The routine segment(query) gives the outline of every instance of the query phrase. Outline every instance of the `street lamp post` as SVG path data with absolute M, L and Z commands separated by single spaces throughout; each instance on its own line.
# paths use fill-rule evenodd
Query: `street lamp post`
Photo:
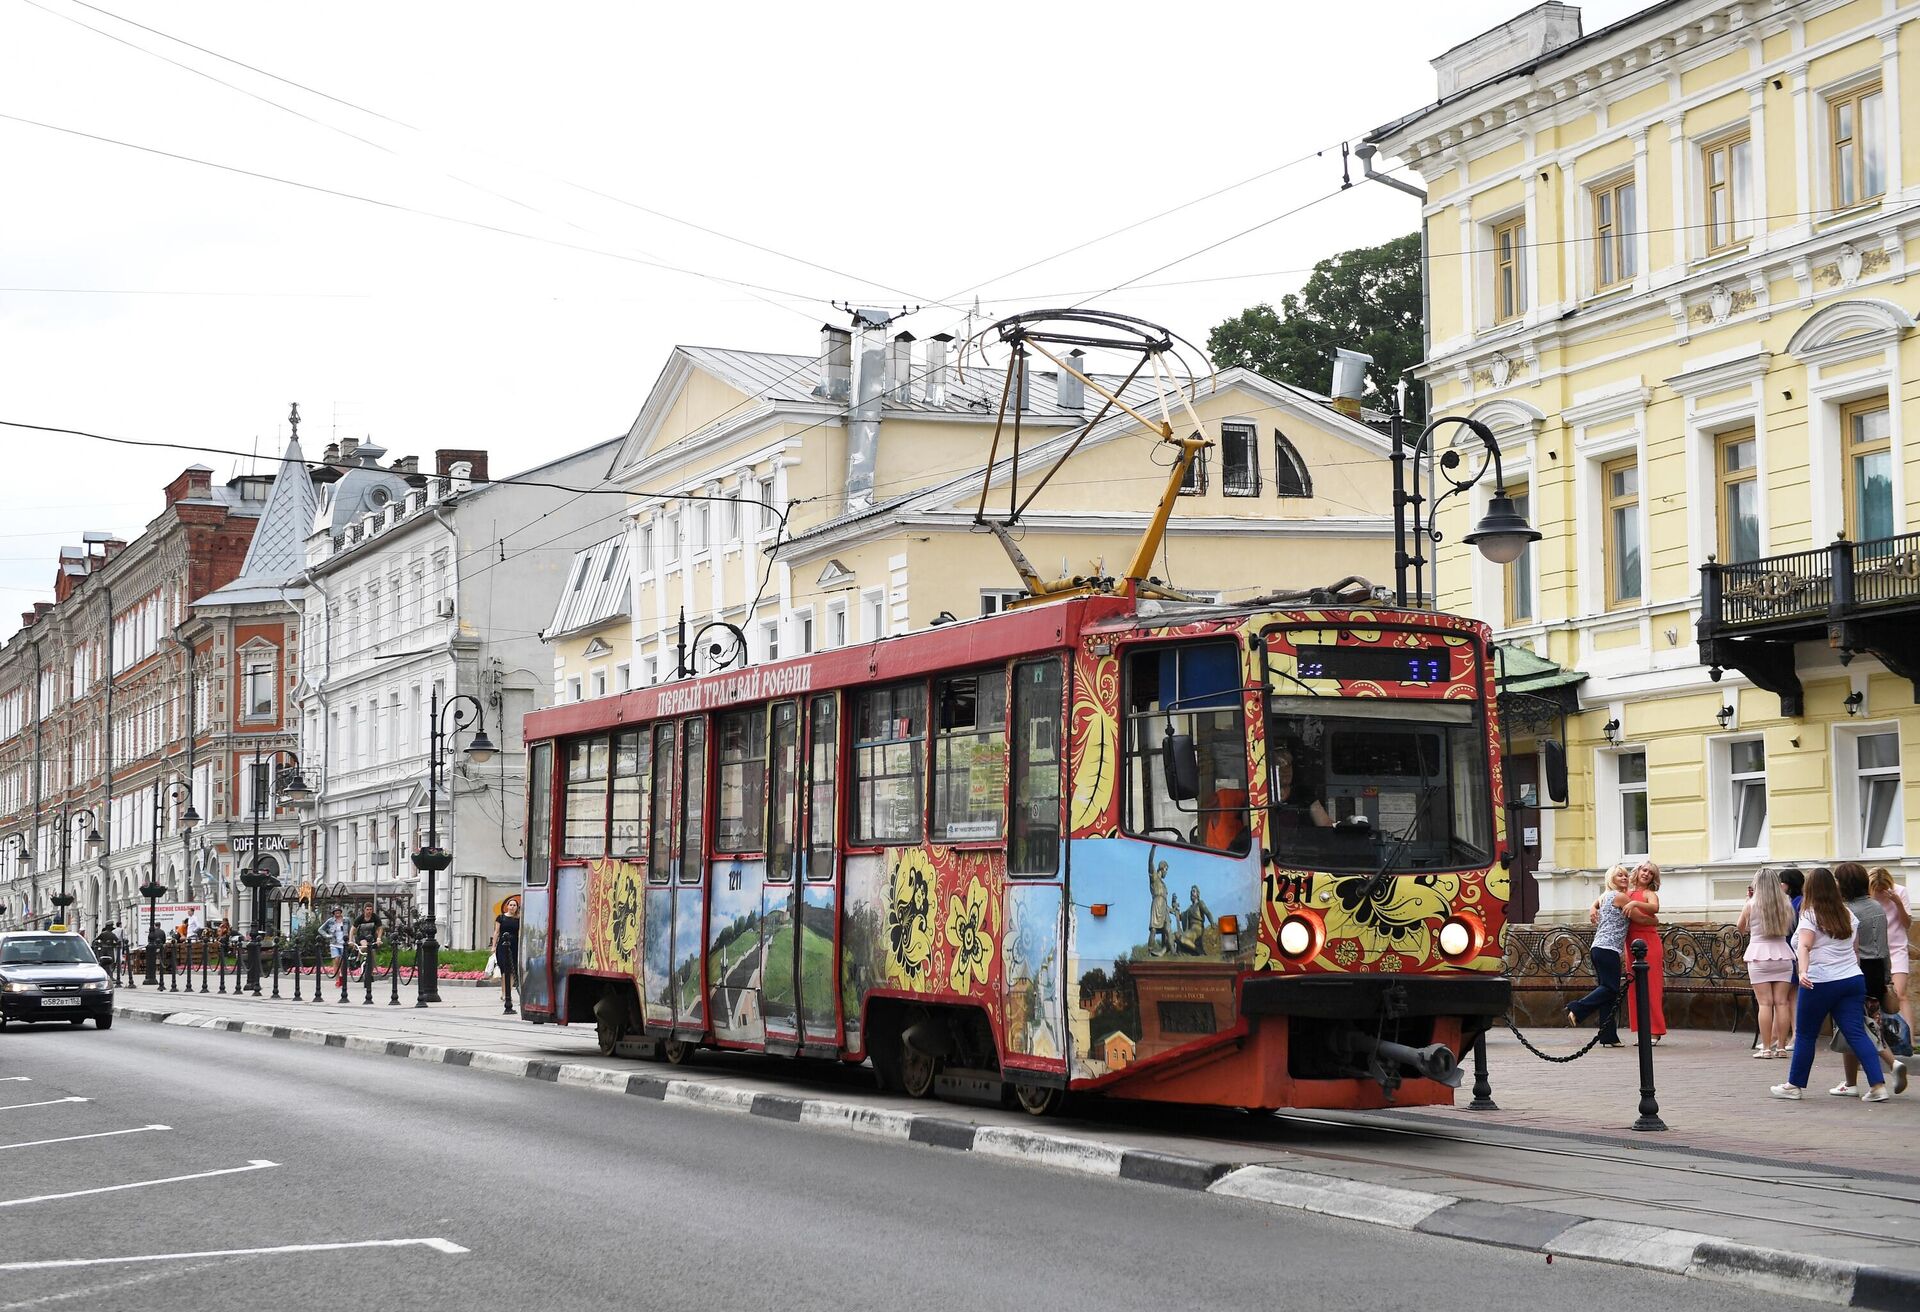
M 483 764 L 497 753 L 485 730 L 484 712 L 479 700 L 468 694 L 459 694 L 441 703 L 436 689 L 430 709 L 429 800 L 429 822 L 426 843 L 411 855 L 416 869 L 427 874 L 427 903 L 418 944 L 416 1007 L 439 1002 L 436 920 L 437 906 L 437 874 L 451 866 L 451 854 L 440 847 L 437 825 L 438 782 L 444 743 L 467 726 L 474 726 L 476 732 L 466 751 L 470 761 Z M 442 723 L 452 711 L 451 726 Z
M 97 818 L 91 809 L 82 807 L 69 811 L 64 809 L 57 813 L 56 822 L 61 830 L 61 879 L 60 892 L 52 900 L 58 908 L 61 921 L 65 922 L 68 908 L 75 899 L 68 891 L 68 866 L 73 826 L 82 822 L 89 826 L 84 841 L 89 859 L 97 855 L 104 841 L 96 828 Z
M 1390 424 L 1395 536 L 1395 592 L 1397 605 L 1409 606 L 1409 575 L 1413 586 L 1412 604 L 1425 604 L 1426 590 L 1427 545 L 1442 540 L 1434 520 L 1444 502 L 1475 487 L 1491 467 L 1496 485 L 1485 516 L 1462 540 L 1495 564 L 1509 564 L 1542 536 L 1519 512 L 1505 489 L 1500 447 L 1491 430 L 1482 422 L 1461 416 L 1445 416 L 1424 427 L 1410 447 L 1406 443 L 1402 415 L 1394 413 Z M 1449 425 L 1462 425 L 1474 433 L 1485 451 L 1478 467 L 1464 475 L 1458 473 L 1463 463 L 1461 452 L 1450 447 L 1439 455 L 1436 466 L 1449 487 L 1430 497 L 1420 491 L 1419 460 L 1429 454 L 1435 433 Z M 1413 462 L 1411 489 L 1405 467 Z
M 248 870 L 240 880 L 252 893 L 251 922 L 248 947 L 248 990 L 255 996 L 260 995 L 261 957 L 260 942 L 264 927 L 266 890 L 279 882 L 275 876 L 260 869 L 261 841 L 260 833 L 261 817 L 268 799 L 276 793 L 298 802 L 311 795 L 301 775 L 298 758 L 290 751 L 283 749 L 268 750 L 257 746 L 253 758 L 252 792 L 253 834 Z M 282 773 L 276 784 L 262 787 L 264 765 L 269 762 L 277 764 L 284 756 L 290 767 Z
M 180 817 L 184 849 L 187 834 L 201 819 L 192 805 L 190 789 L 177 780 L 163 787 L 157 780 L 154 789 L 150 867 L 149 880 L 139 891 L 149 898 L 150 908 L 146 983 L 157 984 L 154 972 L 159 940 L 157 925 L 157 899 L 168 890 L 159 881 L 159 845 L 164 803 L 169 800 L 177 801 L 184 796 L 188 802 Z
M 23 927 L 32 927 L 37 901 L 37 865 L 26 831 L 22 830 L 8 837 L 5 845 L 14 851 L 16 864 L 25 874 L 28 880 L 28 895 L 22 918 Z

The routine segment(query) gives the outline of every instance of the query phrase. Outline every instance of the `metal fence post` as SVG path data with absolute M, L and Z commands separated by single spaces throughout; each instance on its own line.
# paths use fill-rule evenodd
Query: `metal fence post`
M 399 941 L 397 936 L 391 941 L 390 958 L 390 981 L 391 985 L 389 1005 L 399 1005 L 400 1001 L 399 992 Z
M 362 1005 L 373 1005 L 373 985 L 377 939 L 362 940 L 364 996 Z
M 273 955 L 271 977 L 271 999 L 276 1000 L 280 999 L 280 971 L 283 941 L 277 927 L 271 941 Z
M 1637 939 L 1631 944 L 1635 997 L 1635 1009 L 1640 1077 L 1639 1115 L 1632 1127 L 1635 1131 L 1664 1131 L 1668 1128 L 1660 1116 L 1654 1083 L 1651 1024 L 1652 1012 L 1646 942 Z
M 1482 1030 L 1475 1038 L 1472 1049 L 1474 1073 L 1473 1098 L 1469 1105 L 1469 1110 L 1499 1110 L 1493 1099 L 1487 1071 L 1486 1042 L 1486 1031 Z

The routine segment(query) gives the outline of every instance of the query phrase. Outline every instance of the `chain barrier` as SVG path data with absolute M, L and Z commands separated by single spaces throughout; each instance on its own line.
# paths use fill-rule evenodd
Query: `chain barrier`
M 1526 1049 L 1538 1058 L 1552 1063 L 1561 1064 L 1569 1063 L 1587 1054 L 1598 1044 L 1600 1036 L 1598 1029 L 1590 1040 L 1576 1051 L 1566 1055 L 1556 1055 L 1545 1052 L 1531 1042 L 1507 1016 L 1502 1018 L 1503 1022 Z

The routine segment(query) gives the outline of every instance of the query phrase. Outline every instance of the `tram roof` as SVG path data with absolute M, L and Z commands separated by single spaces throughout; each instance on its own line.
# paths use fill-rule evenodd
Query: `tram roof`
M 1088 632 L 1114 632 L 1269 612 L 1317 612 L 1352 608 L 1352 603 L 1309 602 L 1302 593 L 1229 603 L 1135 602 L 1120 596 L 1081 596 L 960 621 L 869 642 L 534 711 L 525 719 L 524 738 L 533 742 L 865 684 L 878 684 L 999 663 L 1073 646 Z M 1375 619 L 1386 619 L 1401 608 L 1373 603 L 1365 607 Z

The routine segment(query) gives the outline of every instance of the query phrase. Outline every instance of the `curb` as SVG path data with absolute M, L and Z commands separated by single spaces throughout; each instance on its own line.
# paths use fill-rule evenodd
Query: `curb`
M 1560 1212 L 1390 1187 L 1287 1167 L 1212 1162 L 1024 1128 L 982 1125 L 941 1116 L 747 1090 L 690 1079 L 427 1043 L 126 1005 L 115 1005 L 116 1017 L 245 1034 L 479 1070 L 601 1092 L 642 1097 L 711 1112 L 750 1116 L 1025 1163 L 1091 1176 L 1164 1186 L 1519 1251 L 1659 1272 L 1850 1307 L 1905 1312 L 1920 1306 L 1920 1272 L 1835 1261 L 1789 1251 L 1757 1247 L 1698 1232 L 1587 1218 Z

